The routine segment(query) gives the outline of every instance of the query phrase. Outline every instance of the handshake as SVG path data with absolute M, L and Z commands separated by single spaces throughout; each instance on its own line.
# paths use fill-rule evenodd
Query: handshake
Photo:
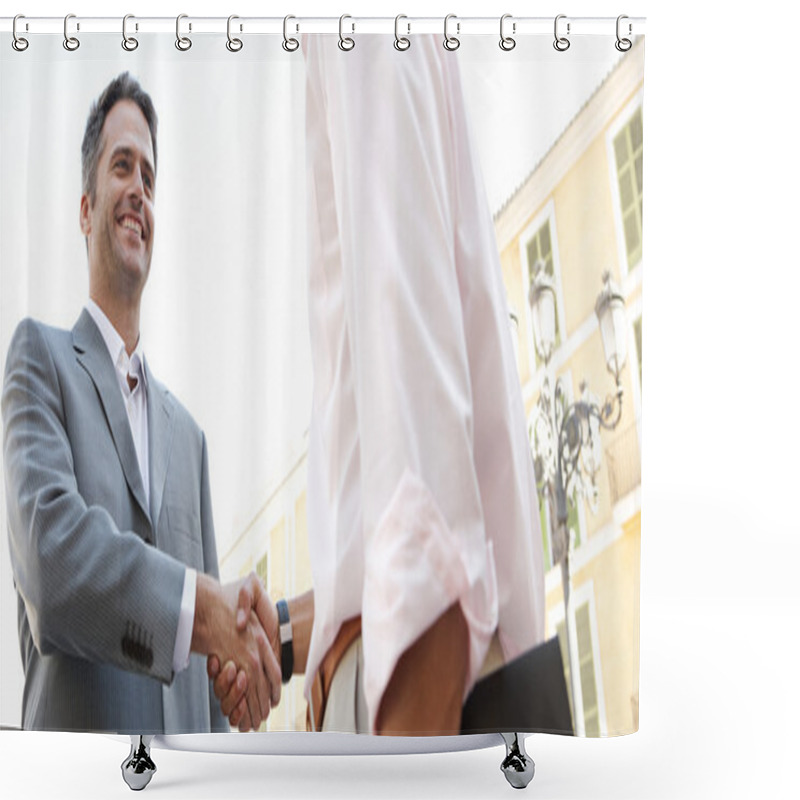
M 241 731 L 256 730 L 267 718 L 271 709 L 279 703 L 281 690 L 280 641 L 277 611 L 256 575 L 252 573 L 241 581 L 223 585 L 207 575 L 198 573 L 195 614 L 191 650 L 207 656 L 207 670 L 224 715 Z

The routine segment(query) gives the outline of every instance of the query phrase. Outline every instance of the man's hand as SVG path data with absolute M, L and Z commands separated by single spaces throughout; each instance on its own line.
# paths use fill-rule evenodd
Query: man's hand
M 238 687 L 244 683 L 242 701 L 247 711 L 246 725 L 240 725 L 240 729 L 257 728 L 268 716 L 271 706 L 279 702 L 281 672 L 278 660 L 263 627 L 255 613 L 246 611 L 239 603 L 245 604 L 254 593 L 252 582 L 255 576 L 250 576 L 242 581 L 222 586 L 211 577 L 199 574 L 198 579 L 195 619 L 192 637 L 192 650 L 206 655 L 215 654 L 226 662 L 231 662 L 241 669 L 241 675 L 237 674 L 233 689 L 238 692 Z
M 270 648 L 276 671 L 270 672 L 271 702 L 273 707 L 279 702 L 281 685 L 279 626 L 276 609 L 255 573 L 251 573 L 244 580 L 232 586 L 238 589 L 236 625 L 239 632 L 245 631 L 255 618 L 265 633 Z M 221 668 L 221 660 L 215 652 L 208 657 L 207 668 L 209 677 L 214 681 L 214 691 L 219 700 L 223 714 L 228 717 L 231 725 L 242 731 L 259 728 L 260 720 L 253 717 L 252 708 L 248 700 L 248 678 L 244 669 L 238 669 L 233 660 L 228 660 Z

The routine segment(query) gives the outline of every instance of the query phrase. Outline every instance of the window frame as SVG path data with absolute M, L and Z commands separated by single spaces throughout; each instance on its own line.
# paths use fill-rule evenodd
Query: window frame
M 637 262 L 629 266 L 620 193 L 619 189 L 618 168 L 614 142 L 617 136 L 630 122 L 637 110 L 642 109 L 643 114 L 643 92 L 640 87 L 631 100 L 619 113 L 607 130 L 606 137 L 607 158 L 609 167 L 610 186 L 611 190 L 619 270 L 622 279 L 639 267 L 644 261 L 643 230 L 642 231 L 642 244 L 640 257 Z
M 603 677 L 593 581 L 589 580 L 577 587 L 571 586 L 570 615 L 571 620 L 570 631 L 570 648 L 579 661 L 576 620 L 576 610 L 588 604 L 588 612 L 592 650 L 593 668 L 597 697 L 599 739 L 608 736 Z M 575 717 L 573 721 L 576 736 L 586 736 L 582 688 L 578 680 L 577 692 L 581 695 L 577 704 L 573 698 L 573 709 L 578 706 L 580 714 L 573 712 Z M 557 627 L 564 622 L 565 617 L 563 600 L 548 612 L 548 630 L 551 637 L 557 635 Z M 571 675 L 575 665 L 569 664 Z

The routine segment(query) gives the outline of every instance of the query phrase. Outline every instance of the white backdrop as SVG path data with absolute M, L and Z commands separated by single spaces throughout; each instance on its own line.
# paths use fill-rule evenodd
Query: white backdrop
M 761 3 L 756 14 L 712 18 L 683 0 L 655 8 L 573 0 L 568 9 L 550 4 L 497 7 L 465 0 L 456 6 L 433 0 L 380 9 L 381 14 L 537 15 L 612 16 L 622 13 L 647 15 L 645 246 L 648 252 L 645 399 L 643 486 L 640 733 L 617 741 L 583 741 L 535 736 L 528 745 L 537 762 L 537 775 L 527 792 L 541 798 L 791 797 L 796 793 L 795 762 L 800 699 L 796 673 L 800 594 L 795 576 L 800 558 L 800 530 L 794 506 L 799 432 L 791 417 L 796 378 L 792 360 L 800 282 L 795 237 L 800 177 L 792 99 L 786 88 L 797 68 L 787 42 L 800 27 L 799 11 L 776 3 Z M 159 772 L 149 790 L 170 797 L 501 797 L 511 792 L 497 769 L 502 753 L 495 751 L 434 756 L 288 759 L 156 753 Z M 1 766 L 15 793 L 35 797 L 108 797 L 126 791 L 117 769 L 126 748 L 104 737 L 2 733 Z M 44 1 L 28 14 L 136 14 L 144 15 L 293 13 L 297 15 L 377 14 L 375 3 L 354 2 L 340 8 L 309 0 L 273 10 L 247 1 L 227 10 L 211 2 L 191 9 L 141 0 L 134 7 L 86 2 L 79 10 Z

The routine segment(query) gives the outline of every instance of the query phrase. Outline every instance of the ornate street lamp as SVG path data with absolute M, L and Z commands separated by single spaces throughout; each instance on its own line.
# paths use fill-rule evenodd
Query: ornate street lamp
M 575 505 L 580 495 L 585 498 L 594 513 L 597 509 L 598 491 L 595 480 L 602 461 L 601 429 L 614 430 L 621 419 L 623 391 L 620 376 L 626 361 L 626 328 L 624 298 L 607 271 L 603 276 L 603 287 L 597 299 L 595 309 L 601 333 L 607 367 L 615 379 L 616 393 L 608 396 L 601 406 L 584 379 L 580 386 L 580 399 L 570 404 L 560 381 L 550 379 L 549 366 L 555 347 L 555 292 L 552 281 L 545 271 L 543 262 L 537 261 L 529 296 L 536 350 L 545 365 L 543 381 L 530 432 L 537 486 L 540 497 L 549 504 L 553 563 L 561 563 L 565 614 L 565 626 L 574 710 L 579 696 L 579 663 L 573 648 L 571 626 L 569 553 L 571 549 L 570 532 L 568 528 L 568 497 Z

